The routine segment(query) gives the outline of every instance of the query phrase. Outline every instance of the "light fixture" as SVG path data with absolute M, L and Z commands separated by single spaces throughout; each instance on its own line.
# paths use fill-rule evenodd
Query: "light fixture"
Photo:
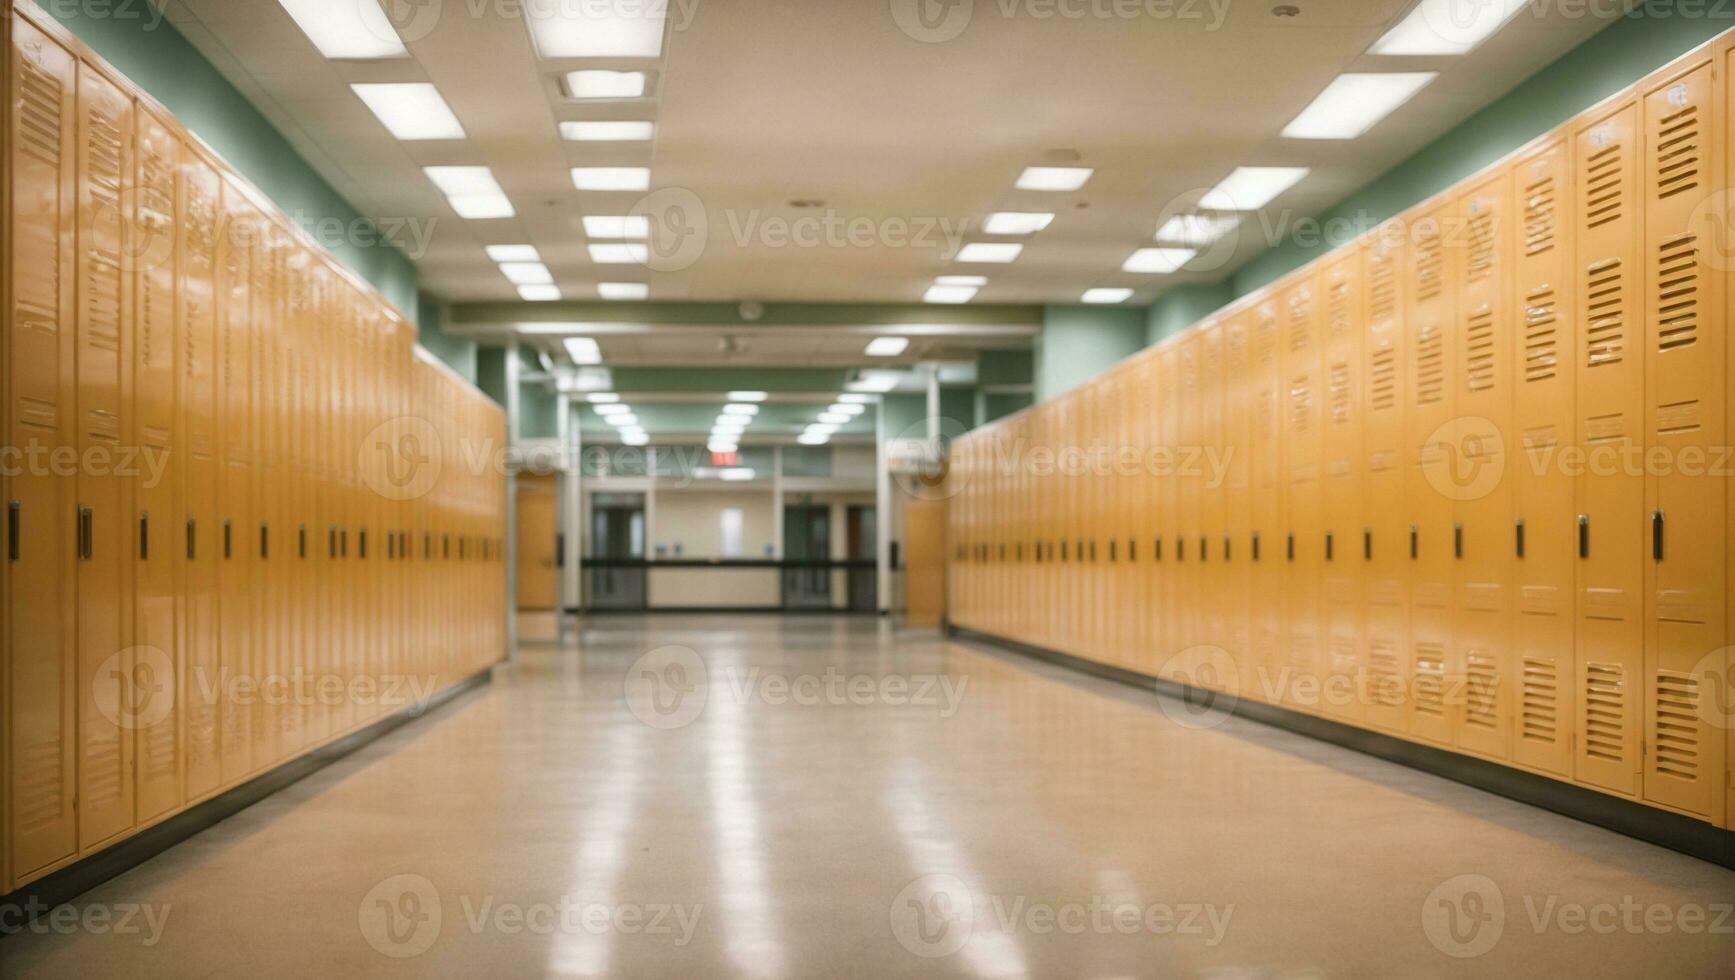
M 644 72 L 597 69 L 582 69 L 569 72 L 565 75 L 565 87 L 568 95 L 575 99 L 589 100 L 610 99 L 629 99 L 642 97 L 645 91 L 646 79 Z
M 497 195 L 469 195 L 448 197 L 448 202 L 458 216 L 468 220 L 481 220 L 514 217 L 515 211 L 509 199 L 502 194 Z
M 979 263 L 1008 263 L 1017 258 L 1023 247 L 1020 243 L 1000 243 L 977 242 L 965 244 L 956 255 L 957 261 Z
M 837 398 L 838 403 L 860 405 L 864 406 L 872 401 L 873 397 L 867 394 L 855 392 L 846 392 L 838 395 Z
M 977 275 L 953 275 L 941 275 L 936 277 L 935 281 L 936 285 L 959 286 L 968 286 L 981 287 L 986 285 L 988 281 L 987 276 Z
M 718 420 L 711 428 L 711 434 L 715 436 L 731 437 L 738 436 L 748 427 L 741 421 L 731 424 Z
M 824 424 L 837 425 L 844 425 L 851 421 L 852 416 L 841 413 L 823 412 L 817 416 L 818 421 Z
M 582 221 L 586 235 L 592 238 L 615 239 L 643 239 L 649 237 L 649 219 L 644 216 L 583 216 Z
M 955 304 L 968 303 L 978 292 L 978 288 L 969 286 L 935 285 L 928 288 L 923 295 L 924 302 L 933 303 Z
M 561 296 L 559 288 L 553 285 L 522 285 L 517 288 L 521 299 L 535 302 L 559 300 Z
M 765 402 L 768 397 L 768 392 L 760 390 L 737 390 L 728 392 L 727 399 L 731 402 Z
M 470 219 L 513 217 L 514 211 L 510 201 L 504 194 L 487 166 L 429 166 L 423 168 L 426 175 L 447 197 L 450 205 L 459 216 Z
M 803 431 L 809 433 L 820 433 L 828 436 L 836 433 L 840 427 L 836 424 L 822 423 L 815 423 L 807 426 Z
M 600 347 L 594 338 L 586 337 L 569 337 L 564 340 L 564 346 L 573 362 L 579 365 L 592 365 L 601 363 Z
M 728 454 L 738 452 L 739 447 L 737 442 L 726 440 L 710 440 L 707 444 L 707 451 L 714 454 Z
M 1081 302 L 1088 304 L 1113 304 L 1122 302 L 1131 297 L 1133 290 L 1129 288 L 1098 287 L 1085 290 L 1081 297 Z
M 562 138 L 569 141 L 598 142 L 631 142 L 652 140 L 654 133 L 654 123 L 647 121 L 564 121 L 559 124 L 559 132 Z
M 719 471 L 719 477 L 725 481 L 736 482 L 752 480 L 756 474 L 752 468 L 742 467 L 727 467 Z
M 1136 273 L 1169 273 L 1175 271 L 1196 255 L 1195 250 L 1178 248 L 1149 247 L 1139 249 L 1130 255 L 1121 266 L 1124 271 Z
M 620 394 L 611 392 L 593 392 L 586 395 L 586 400 L 592 404 L 612 404 L 620 402 Z
M 1158 229 L 1154 237 L 1157 242 L 1172 245 L 1201 248 L 1214 242 L 1236 226 L 1241 220 L 1237 214 L 1209 215 L 1194 213 L 1173 215 Z
M 845 402 L 840 400 L 840 402 L 829 406 L 827 412 L 845 415 L 847 417 L 852 417 L 860 415 L 866 410 L 864 405 L 854 402 Z
M 1484 0 L 1468 5 L 1458 0 L 1423 0 L 1410 13 L 1372 46 L 1370 53 L 1378 55 L 1453 55 L 1467 53 L 1510 21 L 1516 13 L 1526 5 L 1527 0 Z
M 593 410 L 599 415 L 604 416 L 628 414 L 633 410 L 628 406 L 618 401 L 598 403 L 593 404 Z
M 539 262 L 503 262 L 498 266 L 508 280 L 517 285 L 538 284 L 547 284 L 553 282 L 552 274 L 545 265 Z
M 622 431 L 620 434 L 621 441 L 624 445 L 633 446 L 642 446 L 647 445 L 649 440 L 648 435 L 643 429 L 639 430 Z
M 489 258 L 496 262 L 541 262 L 540 254 L 534 246 L 525 244 L 486 245 L 486 252 Z
M 576 189 L 591 191 L 643 191 L 649 188 L 649 169 L 644 167 L 580 167 L 571 169 L 572 180 Z
M 629 429 L 638 427 L 639 419 L 636 415 L 629 412 L 605 417 L 605 423 L 618 428 Z
M 1015 185 L 1018 189 L 1040 191 L 1070 191 L 1079 189 L 1086 183 L 1093 173 L 1093 169 L 1078 167 L 1028 167 L 1022 172 Z
M 885 336 L 873 338 L 865 348 L 866 356 L 883 357 L 894 357 L 903 353 L 909 345 L 909 339 L 901 336 Z
M 732 402 L 724 405 L 722 410 L 724 414 L 735 416 L 755 416 L 760 410 L 759 405 L 751 403 L 738 403 Z
M 1050 224 L 1054 217 L 1052 212 L 998 212 L 988 215 L 983 228 L 985 233 L 999 235 L 1027 235 L 1043 230 Z
M 432 84 L 421 82 L 408 83 L 353 83 L 351 89 L 397 139 L 409 141 L 463 139 L 466 134 L 458 119 Z
M 543 59 L 657 57 L 661 54 L 666 4 L 638 2 L 634 0 L 593 0 L 583 3 L 527 3 L 523 5 L 537 52 Z
M 648 285 L 643 283 L 619 282 L 603 282 L 597 284 L 597 288 L 599 297 L 606 300 L 645 300 L 648 296 Z
M 815 432 L 807 432 L 805 431 L 797 436 L 797 442 L 802 445 L 826 445 L 830 440 L 830 435 L 827 433 Z
M 1200 206 L 1210 210 L 1233 211 L 1257 210 L 1297 183 L 1310 172 L 1306 167 L 1270 167 L 1260 166 L 1238 168 L 1201 198 Z
M 587 246 L 591 260 L 598 264 L 645 264 L 648 260 L 648 246 L 644 244 L 628 243 L 593 243 Z
M 1346 73 L 1338 76 L 1282 130 L 1282 136 L 1294 139 L 1327 140 L 1347 140 L 1361 136 L 1437 77 L 1437 72 L 1406 72 L 1402 73 Z
M 279 0 L 280 4 L 322 55 L 330 59 L 381 59 L 406 57 L 408 53 L 389 20 L 377 3 L 354 0 Z
M 856 379 L 846 382 L 847 391 L 879 394 L 891 391 L 899 385 L 905 376 L 902 372 L 887 370 L 883 371 L 861 371 Z

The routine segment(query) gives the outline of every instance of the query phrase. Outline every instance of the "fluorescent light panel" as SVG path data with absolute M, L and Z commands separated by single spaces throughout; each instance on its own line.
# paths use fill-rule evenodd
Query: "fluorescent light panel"
M 1133 290 L 1129 288 L 1098 287 L 1086 290 L 1081 296 L 1081 302 L 1089 304 L 1114 304 L 1123 302 L 1133 294 Z
M 602 282 L 597 285 L 598 294 L 600 298 L 607 300 L 645 300 L 648 296 L 648 285 L 643 283 L 617 282 Z
M 1154 247 L 1137 249 L 1123 264 L 1122 269 L 1127 272 L 1140 273 L 1170 273 L 1176 271 L 1196 254 L 1195 250 L 1189 249 Z
M 819 422 L 826 424 L 837 425 L 841 425 L 846 424 L 851 421 L 851 416 L 841 413 L 833 413 L 828 411 L 821 413 L 817 416 Z
M 655 123 L 648 121 L 564 121 L 559 124 L 559 132 L 563 139 L 570 141 L 597 142 L 625 142 L 648 141 L 654 137 Z
M 1199 206 L 1210 210 L 1231 211 L 1248 211 L 1260 209 L 1304 178 L 1310 171 L 1304 167 L 1276 167 L 1258 166 L 1237 168 L 1201 199 Z
M 598 57 L 657 57 L 661 54 L 666 5 L 634 0 L 589 0 L 581 3 L 528 3 L 523 5 L 537 51 L 543 59 Z
M 548 284 L 553 282 L 552 274 L 544 264 L 537 262 L 508 262 L 500 264 L 499 268 L 509 281 L 517 285 L 540 284 Z
M 406 141 L 463 139 L 466 134 L 458 119 L 431 83 L 416 82 L 412 83 L 353 83 L 352 90 L 376 116 L 395 138 Z
M 827 409 L 828 412 L 837 413 L 852 417 L 862 414 L 865 410 L 865 406 L 859 403 L 841 401 L 838 403 L 830 405 Z
M 520 285 L 518 289 L 521 299 L 535 302 L 559 300 L 562 296 L 557 286 L 549 285 Z
M 758 404 L 748 403 L 738 403 L 732 402 L 724 405 L 722 410 L 724 414 L 734 416 L 756 416 L 760 410 Z
M 1437 72 L 1408 72 L 1404 73 L 1346 73 L 1337 77 L 1298 115 L 1282 130 L 1285 138 L 1319 140 L 1346 140 L 1360 137 L 1437 77 Z
M 928 288 L 924 294 L 923 301 L 930 303 L 940 303 L 955 304 L 966 303 L 972 299 L 978 291 L 976 287 L 962 286 L 934 285 Z
M 1466 3 L 1461 0 L 1423 0 L 1406 17 L 1373 45 L 1369 52 L 1378 55 L 1459 55 L 1472 50 L 1511 20 L 1528 0 L 1481 0 L 1475 3 Z
M 620 402 L 620 394 L 611 392 L 593 392 L 586 396 L 587 401 L 593 404 L 612 404 Z
M 571 337 L 564 340 L 564 346 L 573 362 L 580 365 L 592 365 L 601 363 L 600 347 L 595 339 L 588 337 Z M 617 417 L 628 413 L 616 413 Z
M 587 236 L 592 238 L 615 239 L 648 239 L 649 225 L 648 218 L 644 216 L 583 216 L 582 222 Z
M 958 261 L 980 263 L 1009 263 L 1018 257 L 1023 246 L 1017 243 L 1001 243 L 976 242 L 966 244 L 962 247 L 956 257 Z
M 648 261 L 648 246 L 637 243 L 592 243 L 586 247 L 593 262 L 599 264 L 643 264 Z
M 628 414 L 632 411 L 630 407 L 617 401 L 593 404 L 593 409 L 598 415 L 605 416 Z
M 737 390 L 728 392 L 727 399 L 731 402 L 765 402 L 768 398 L 768 392 L 760 390 Z
M 816 432 L 807 432 L 805 431 L 797 436 L 797 442 L 802 445 L 822 445 L 827 444 L 830 440 L 830 435 L 826 433 Z
M 1157 242 L 1172 245 L 1201 248 L 1214 242 L 1236 226 L 1241 220 L 1238 215 L 1209 215 L 1189 213 L 1172 216 L 1158 229 L 1154 237 Z
M 1093 173 L 1092 168 L 1070 167 L 1028 167 L 1022 172 L 1015 185 L 1019 189 L 1041 191 L 1070 191 L 1079 189 L 1085 184 Z
M 984 232 L 988 234 L 1005 235 L 1026 235 L 1044 230 L 1052 221 L 1055 214 L 1048 212 L 998 212 L 988 215 L 984 225 Z
M 935 283 L 939 285 L 956 286 L 968 286 L 981 287 L 986 285 L 988 281 L 987 276 L 975 275 L 942 275 L 936 277 Z
M 489 258 L 496 262 L 541 262 L 540 254 L 534 246 L 526 244 L 503 244 L 486 246 L 486 251 Z
M 324 57 L 331 59 L 383 59 L 407 57 L 408 51 L 376 0 L 277 0 Z
M 907 349 L 909 342 L 908 338 L 899 336 L 887 336 L 874 338 L 866 347 L 865 352 L 867 356 L 891 357 L 900 355 Z
M 600 69 L 582 69 L 567 73 L 565 77 L 565 88 L 570 97 L 581 100 L 628 99 L 643 97 L 646 85 L 645 73 L 636 71 L 619 71 Z
M 597 191 L 643 191 L 649 188 L 649 169 L 641 167 L 580 167 L 571 169 L 571 176 L 575 187 L 580 190 Z

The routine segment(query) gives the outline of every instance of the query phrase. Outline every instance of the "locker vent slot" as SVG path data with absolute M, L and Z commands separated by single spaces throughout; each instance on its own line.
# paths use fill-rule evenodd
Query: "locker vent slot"
M 1339 279 L 1331 284 L 1328 304 L 1329 336 L 1336 338 L 1344 336 L 1352 327 L 1351 307 L 1353 300 L 1352 288 L 1353 283 L 1346 279 Z
M 119 729 L 106 726 L 98 726 L 87 733 L 80 766 L 81 775 L 85 777 L 82 781 L 87 788 L 86 801 L 102 804 L 121 799 L 124 782 L 122 751 Z
M 1664 435 L 1684 433 L 1699 430 L 1702 426 L 1700 402 L 1695 399 L 1683 401 L 1659 404 L 1656 411 L 1657 432 Z
M 1666 241 L 1659 246 L 1658 261 L 1658 351 L 1667 351 L 1691 346 L 1696 342 L 1699 312 L 1699 276 L 1697 237 L 1688 233 Z
M 1277 329 L 1275 321 L 1270 315 L 1270 310 L 1261 310 L 1262 316 L 1255 329 L 1254 359 L 1257 366 L 1268 367 L 1274 363 L 1277 349 L 1276 333 Z
M 1386 707 L 1396 707 L 1402 704 L 1402 677 L 1397 644 L 1390 637 L 1370 636 L 1368 650 L 1368 697 L 1374 704 Z
M 1585 753 L 1591 757 L 1618 762 L 1625 760 L 1625 698 L 1624 669 L 1621 664 L 1591 663 L 1586 667 L 1583 703 L 1585 710 Z
M 1595 228 L 1620 219 L 1624 213 L 1622 197 L 1622 147 L 1620 143 L 1612 143 L 1589 156 L 1585 177 L 1584 213 L 1587 228 Z
M 1550 175 L 1529 184 L 1525 189 L 1524 227 L 1524 253 L 1526 257 L 1533 257 L 1552 250 L 1556 243 L 1556 203 L 1554 178 Z
M 1467 262 L 1465 272 L 1465 285 L 1479 283 L 1488 278 L 1493 272 L 1495 251 L 1494 216 L 1492 209 L 1484 209 L 1470 217 L 1467 229 Z
M 1589 367 L 1617 364 L 1624 360 L 1625 297 L 1623 271 L 1619 258 L 1610 258 L 1592 264 L 1587 269 L 1586 362 Z
M 1417 230 L 1415 270 L 1416 276 L 1416 300 L 1426 301 L 1439 297 L 1443 288 L 1443 256 L 1441 235 L 1436 223 L 1431 222 Z
M 1466 675 L 1464 720 L 1466 724 L 1488 730 L 1495 730 L 1498 726 L 1498 703 L 1499 675 L 1497 662 L 1489 657 L 1473 654 L 1466 657 Z
M 1376 322 L 1387 319 L 1396 313 L 1395 262 L 1389 254 L 1375 254 L 1369 264 L 1369 318 Z
M 1654 748 L 1656 772 L 1692 781 L 1698 781 L 1700 768 L 1699 719 L 1699 679 L 1690 674 L 1659 669 L 1655 676 L 1654 726 L 1656 742 Z
M 1415 650 L 1414 710 L 1418 713 L 1434 717 L 1443 717 L 1445 713 L 1445 662 L 1443 648 L 1437 643 L 1416 643 Z
M 1557 665 L 1555 661 L 1527 657 L 1521 662 L 1519 738 L 1552 744 L 1559 740 L 1559 702 Z
M 64 92 L 61 84 L 57 78 L 27 58 L 18 60 L 23 69 L 18 98 L 19 120 L 17 135 L 21 148 L 46 163 L 58 168 L 61 158 L 61 136 L 63 124 Z
M 1416 401 L 1418 405 L 1427 405 L 1442 401 L 1444 392 L 1443 335 L 1438 326 L 1426 325 L 1419 330 L 1415 363 L 1416 381 Z
M 1525 381 L 1536 382 L 1556 377 L 1559 357 L 1557 330 L 1557 298 L 1552 287 L 1542 286 L 1525 296 Z
M 1331 365 L 1328 379 L 1330 398 L 1330 419 L 1333 424 L 1340 425 L 1347 423 L 1351 416 L 1351 386 L 1349 365 L 1342 360 Z
M 1466 326 L 1464 371 L 1468 390 L 1474 392 L 1492 390 L 1496 381 L 1493 318 L 1491 308 L 1484 306 L 1471 315 Z
M 1306 374 L 1295 377 L 1292 381 L 1289 391 L 1291 432 L 1302 433 L 1308 431 L 1313 404 L 1312 399 L 1311 379 Z
M 172 776 L 176 771 L 176 728 L 170 719 L 151 727 L 145 737 L 144 764 L 145 774 L 153 778 Z
M 15 816 L 19 833 L 29 833 L 52 823 L 62 814 L 64 777 L 63 741 L 57 733 L 49 739 L 18 745 L 19 761 L 15 775 L 17 790 L 14 800 Z
M 1369 377 L 1371 393 L 1371 408 L 1376 411 L 1388 410 L 1396 406 L 1396 361 L 1395 350 L 1389 346 L 1376 348 L 1372 353 Z
M 1657 135 L 1656 177 L 1658 199 L 1665 199 L 1698 187 L 1701 167 L 1700 146 L 1700 130 L 1697 105 L 1688 105 L 1660 120 L 1661 127 Z

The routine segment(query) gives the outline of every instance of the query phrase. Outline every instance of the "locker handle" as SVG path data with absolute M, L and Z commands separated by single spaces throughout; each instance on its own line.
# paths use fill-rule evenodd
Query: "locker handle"
M 1590 550 L 1590 516 L 1582 513 L 1577 517 L 1579 557 L 1583 559 L 1588 559 Z
M 358 558 L 365 560 L 367 557 L 367 529 L 363 528 L 358 530 Z
M 1463 559 L 1463 552 L 1464 530 L 1462 523 L 1454 523 L 1454 557 L 1458 559 Z
M 1295 536 L 1293 532 L 1288 532 L 1286 539 L 1286 559 L 1289 561 L 1295 561 Z
M 1334 533 L 1331 531 L 1326 531 L 1324 541 L 1325 561 L 1334 561 Z
M 14 499 L 9 502 L 8 509 L 8 555 L 9 561 L 20 561 L 21 501 Z
M 442 559 L 448 559 L 451 557 L 451 538 L 449 533 L 443 536 Z
M 349 539 L 349 529 L 346 527 L 340 529 L 339 535 L 340 551 L 340 557 L 344 559 L 348 559 L 349 553 L 348 545 Z
M 196 518 L 189 516 L 186 521 L 186 556 L 189 561 L 196 559 Z
M 1260 561 L 1261 553 L 1261 534 L 1256 531 L 1251 534 L 1251 557 L 1254 562 Z
M 1184 536 L 1177 535 L 1176 542 L 1176 560 L 1179 562 L 1185 562 L 1185 541 Z
M 261 559 L 269 559 L 269 526 L 268 522 L 262 521 L 260 525 L 260 534 L 259 539 Z
M 1411 560 L 1416 560 L 1419 556 L 1419 534 L 1417 525 L 1411 524 L 1409 528 L 1409 547 Z
M 1128 562 L 1136 562 L 1136 539 L 1129 538 L 1128 547 Z
M 388 532 L 388 549 L 387 560 L 390 561 L 396 560 L 396 532 Z
M 336 559 L 338 555 L 337 537 L 338 533 L 336 524 L 328 525 L 328 551 L 330 559 Z
M 1371 561 L 1372 555 L 1372 535 L 1371 528 L 1364 528 L 1363 539 L 1364 549 L 1364 560 Z
M 1200 547 L 1199 549 L 1201 562 L 1208 561 L 1208 543 L 1206 535 L 1201 535 L 1200 540 Z
M 1111 539 L 1108 546 L 1108 561 L 1114 564 L 1117 560 L 1117 540 Z
M 560 531 L 557 535 L 556 547 L 557 545 L 556 562 L 556 568 L 564 568 L 566 561 L 566 552 L 565 533 Z
M 1022 563 L 1024 559 L 1023 543 L 1020 540 L 1015 547 L 1016 562 Z M 485 561 L 487 557 L 487 541 L 484 540 L 483 557 Z
M 1160 535 L 1155 537 L 1154 542 L 1154 556 L 1155 560 L 1160 562 L 1163 558 L 1163 539 Z
M 93 513 L 91 508 L 80 506 L 78 513 L 78 539 L 77 546 L 79 559 L 90 560 L 93 554 Z
M 1006 560 L 1006 545 L 1002 542 L 999 546 L 999 560 L 1003 562 Z M 461 538 L 460 543 L 460 557 L 462 557 L 464 553 L 463 546 L 463 541 Z
M 1654 509 L 1651 515 L 1652 546 L 1653 560 L 1659 562 L 1664 559 L 1664 546 L 1665 524 L 1664 512 L 1660 509 Z
M 1516 557 L 1522 559 L 1525 555 L 1525 522 L 1523 518 L 1517 518 L 1514 523 L 1515 547 L 1515 553 Z
M 1068 542 L 1064 540 L 1060 542 L 1060 551 L 1061 561 L 1064 563 L 1069 560 L 1069 549 Z
M 141 561 L 148 560 L 149 556 L 149 518 L 148 511 L 141 511 L 139 519 L 139 557 Z
M 1226 533 L 1223 538 L 1223 557 L 1225 561 L 1231 560 L 1232 554 L 1232 536 Z

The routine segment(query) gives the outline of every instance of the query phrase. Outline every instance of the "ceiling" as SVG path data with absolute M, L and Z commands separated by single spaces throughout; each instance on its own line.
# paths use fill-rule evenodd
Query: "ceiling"
M 937 274 L 988 275 L 976 304 L 1074 303 L 1086 287 L 1131 286 L 1135 305 L 1180 282 L 1215 281 L 1270 244 L 1259 220 L 1246 222 L 1234 245 L 1172 275 L 1122 273 L 1121 261 L 1150 240 L 1160 220 L 1241 165 L 1308 165 L 1314 172 L 1271 206 L 1276 213 L 1318 214 L 1607 24 L 1561 3 L 1519 17 L 1470 54 L 1455 58 L 1373 57 L 1365 50 L 1409 9 L 1410 0 L 1291 0 L 1294 16 L 1276 16 L 1274 2 L 1145 4 L 967 0 L 931 8 L 970 15 L 957 37 L 931 43 L 904 32 L 894 14 L 909 3 L 799 0 L 670 1 L 661 59 L 598 64 L 654 71 L 652 97 L 593 106 L 567 102 L 556 79 L 581 61 L 539 61 L 518 2 L 455 0 L 424 2 L 405 38 L 409 59 L 327 61 L 274 0 L 165 0 L 168 17 L 360 211 L 374 217 L 433 221 L 427 249 L 411 249 L 425 288 L 453 302 L 517 301 L 517 292 L 482 251 L 490 243 L 535 244 L 567 299 L 595 300 L 598 281 L 648 282 L 651 301 L 917 303 Z M 645 194 L 575 191 L 567 170 L 578 165 L 649 165 L 653 193 L 695 203 L 706 231 L 691 263 L 663 270 L 591 263 L 581 217 L 629 213 Z M 1277 134 L 1339 72 L 1439 69 L 1440 78 L 1366 135 L 1351 141 L 1286 141 Z M 398 142 L 348 89 L 350 82 L 433 81 L 467 131 L 465 140 Z M 420 169 L 443 164 L 487 164 L 515 206 L 515 218 L 459 219 Z M 716 331 L 610 338 L 604 353 L 629 363 L 701 363 L 716 352 Z M 654 143 L 563 142 L 556 123 L 576 119 L 651 119 L 658 126 Z M 1043 193 L 1012 188 L 1024 166 L 1073 161 L 1096 172 L 1080 192 Z M 860 359 L 853 332 L 777 341 L 792 364 Z M 1053 210 L 1053 224 L 1028 238 L 998 239 L 979 230 L 990 211 Z M 964 265 L 952 257 L 963 240 L 1024 240 L 1025 251 L 1009 265 Z M 1135 16 L 1039 16 L 1053 10 L 1134 12 Z M 784 240 L 805 230 L 821 240 L 807 246 Z

